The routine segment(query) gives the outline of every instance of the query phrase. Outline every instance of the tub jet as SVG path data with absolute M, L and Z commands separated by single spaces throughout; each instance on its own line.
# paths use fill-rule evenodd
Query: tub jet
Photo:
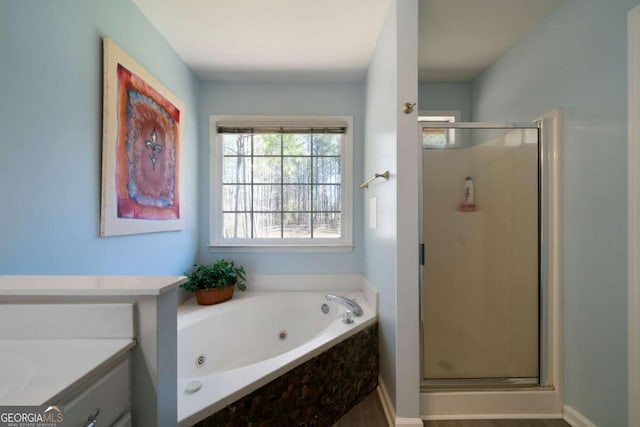
M 201 367 L 205 364 L 206 360 L 206 356 L 203 354 L 201 355 L 199 355 L 196 360 L 195 363 L 197 367 Z

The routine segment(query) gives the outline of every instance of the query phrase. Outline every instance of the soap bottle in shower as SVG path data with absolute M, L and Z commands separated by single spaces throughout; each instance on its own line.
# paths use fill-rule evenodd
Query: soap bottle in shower
M 472 178 L 469 176 L 467 176 L 464 181 L 464 185 L 462 202 L 460 205 L 460 211 L 467 212 L 475 210 L 474 193 L 474 187 Z

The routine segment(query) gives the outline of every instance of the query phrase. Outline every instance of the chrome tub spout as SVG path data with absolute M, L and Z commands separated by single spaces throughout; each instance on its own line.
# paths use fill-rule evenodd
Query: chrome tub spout
M 326 300 L 333 301 L 342 305 L 347 309 L 344 317 L 343 322 L 348 324 L 353 323 L 352 316 L 360 317 L 363 313 L 361 306 L 353 300 L 348 298 L 331 293 L 326 293 Z

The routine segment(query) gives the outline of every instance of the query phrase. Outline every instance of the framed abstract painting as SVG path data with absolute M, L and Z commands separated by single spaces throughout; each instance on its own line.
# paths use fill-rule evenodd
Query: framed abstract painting
M 183 103 L 109 38 L 103 37 L 104 74 L 103 79 L 103 138 L 101 216 L 100 236 L 109 236 L 178 230 L 184 228 L 184 217 L 181 204 L 182 184 L 181 152 L 184 116 Z

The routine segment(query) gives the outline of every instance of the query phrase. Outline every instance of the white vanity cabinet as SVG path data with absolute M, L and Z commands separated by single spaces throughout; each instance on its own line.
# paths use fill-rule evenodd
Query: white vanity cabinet
M 64 409 L 64 424 L 71 426 L 95 426 L 128 425 L 125 420 L 130 419 L 130 367 L 128 357 L 89 384 L 80 384 L 76 389 L 83 390 L 66 401 L 61 402 Z
M 93 410 L 99 408 L 96 426 L 142 426 L 175 427 L 177 418 L 177 369 L 157 369 L 158 366 L 177 367 L 177 325 L 178 287 L 187 280 L 182 276 L 0 276 L 0 378 L 14 380 L 12 387 L 0 387 L 0 405 L 40 405 L 44 402 L 63 406 L 64 426 L 87 426 Z M 142 390 L 134 394 L 129 390 Z

